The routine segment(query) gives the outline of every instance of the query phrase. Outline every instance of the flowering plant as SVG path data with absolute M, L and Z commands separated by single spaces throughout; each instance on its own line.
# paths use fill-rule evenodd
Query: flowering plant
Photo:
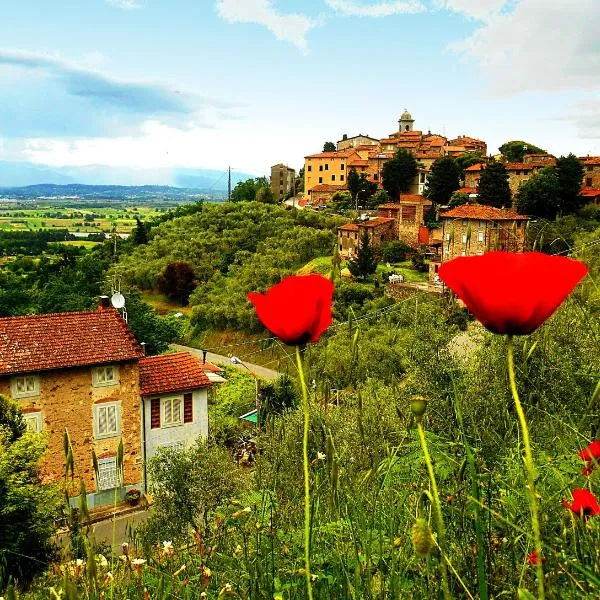
M 141 496 L 141 491 L 138 489 L 135 488 L 128 490 L 125 495 L 125 497 L 126 501 L 131 502 L 135 502 L 139 500 Z

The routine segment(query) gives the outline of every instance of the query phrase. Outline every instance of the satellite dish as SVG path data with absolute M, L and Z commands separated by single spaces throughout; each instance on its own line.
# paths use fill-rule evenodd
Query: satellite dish
M 112 295 L 110 300 L 113 307 L 117 309 L 122 309 L 125 305 L 125 299 L 123 295 L 118 292 L 117 292 Z

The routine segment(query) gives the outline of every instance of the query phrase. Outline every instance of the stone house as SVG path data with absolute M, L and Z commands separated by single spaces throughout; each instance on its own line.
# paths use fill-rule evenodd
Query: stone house
M 464 204 L 440 214 L 442 241 L 441 261 L 430 263 L 430 279 L 434 280 L 441 263 L 462 256 L 481 255 L 487 252 L 497 250 L 512 252 L 523 252 L 526 244 L 526 225 L 529 218 L 509 209 L 500 209 L 486 205 L 472 204 Z
M 28 429 L 46 436 L 48 447 L 42 466 L 45 479 L 49 481 L 62 481 L 65 472 L 64 435 L 68 430 L 72 446 L 77 484 L 68 490 L 71 495 L 79 495 L 79 478 L 84 482 L 90 508 L 112 503 L 117 489 L 117 498 L 122 498 L 128 489 L 145 485 L 145 452 L 148 439 L 153 439 L 143 425 L 144 406 L 141 393 L 162 394 L 162 389 L 155 390 L 139 377 L 149 361 L 155 374 L 151 381 L 158 381 L 158 375 L 179 382 L 172 391 L 192 392 L 196 405 L 192 408 L 194 421 L 199 423 L 198 431 L 205 432 L 206 411 L 201 399 L 210 383 L 207 377 L 196 377 L 190 389 L 189 362 L 169 354 L 158 366 L 152 358 L 145 358 L 143 350 L 118 312 L 108 306 L 108 298 L 103 298 L 98 310 L 92 311 L 0 318 L 0 393 L 14 399 L 22 410 Z M 185 398 L 178 409 L 175 400 L 165 414 L 165 421 L 172 425 L 185 418 Z M 122 439 L 124 451 L 122 477 L 117 470 L 117 450 Z M 93 452 L 98 460 L 98 475 L 92 462 Z M 177 439 L 175 427 L 169 432 Z
M 380 217 L 385 217 L 395 219 L 396 239 L 400 240 L 416 249 L 421 243 L 428 243 L 424 236 L 423 227 L 425 223 L 425 218 L 432 205 L 431 201 L 420 195 L 402 193 L 399 198 L 399 202 L 395 203 L 387 203 L 383 204 L 378 207 L 378 213 Z
M 283 164 L 279 164 L 271 166 L 271 174 L 270 183 L 274 199 L 283 199 L 289 194 L 293 194 L 295 191 L 295 170 Z
M 355 148 L 359 146 L 375 146 L 379 145 L 379 140 L 375 138 L 370 137 L 367 135 L 359 134 L 355 136 L 348 137 L 345 133 L 340 141 L 337 142 L 337 151 L 341 151 L 346 150 L 350 148 Z
M 346 224 L 338 227 L 338 246 L 340 254 L 343 258 L 347 258 L 355 256 L 361 239 L 366 231 L 369 235 L 371 244 L 373 248 L 378 248 L 384 241 L 390 241 L 395 239 L 395 218 L 377 217 L 362 222 Z
M 311 189 L 308 193 L 308 200 L 307 204 L 313 207 L 317 207 L 329 203 L 337 192 L 348 190 L 346 186 L 342 185 L 318 184 Z
M 600 189 L 600 156 L 592 157 L 588 156 L 586 157 L 580 157 L 580 161 L 582 162 L 584 170 L 583 187 L 588 188 Z

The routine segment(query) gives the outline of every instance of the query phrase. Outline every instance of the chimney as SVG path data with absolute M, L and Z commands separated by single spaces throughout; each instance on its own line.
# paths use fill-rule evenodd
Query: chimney
M 104 295 L 99 297 L 99 301 L 98 308 L 100 310 L 111 307 L 110 306 L 110 300 L 108 296 Z
M 347 134 L 343 134 L 343 141 L 347 140 L 348 138 Z
M 207 351 L 205 350 L 202 351 L 203 357 L 203 364 L 207 363 L 206 362 Z
M 140 344 L 142 351 L 145 357 L 146 353 L 146 342 L 141 342 Z

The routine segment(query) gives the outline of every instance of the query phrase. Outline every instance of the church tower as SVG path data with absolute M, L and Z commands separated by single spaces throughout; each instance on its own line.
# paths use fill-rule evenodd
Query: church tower
M 414 120 L 409 112 L 405 109 L 399 120 L 399 132 L 401 133 L 407 131 L 413 131 L 413 126 Z

